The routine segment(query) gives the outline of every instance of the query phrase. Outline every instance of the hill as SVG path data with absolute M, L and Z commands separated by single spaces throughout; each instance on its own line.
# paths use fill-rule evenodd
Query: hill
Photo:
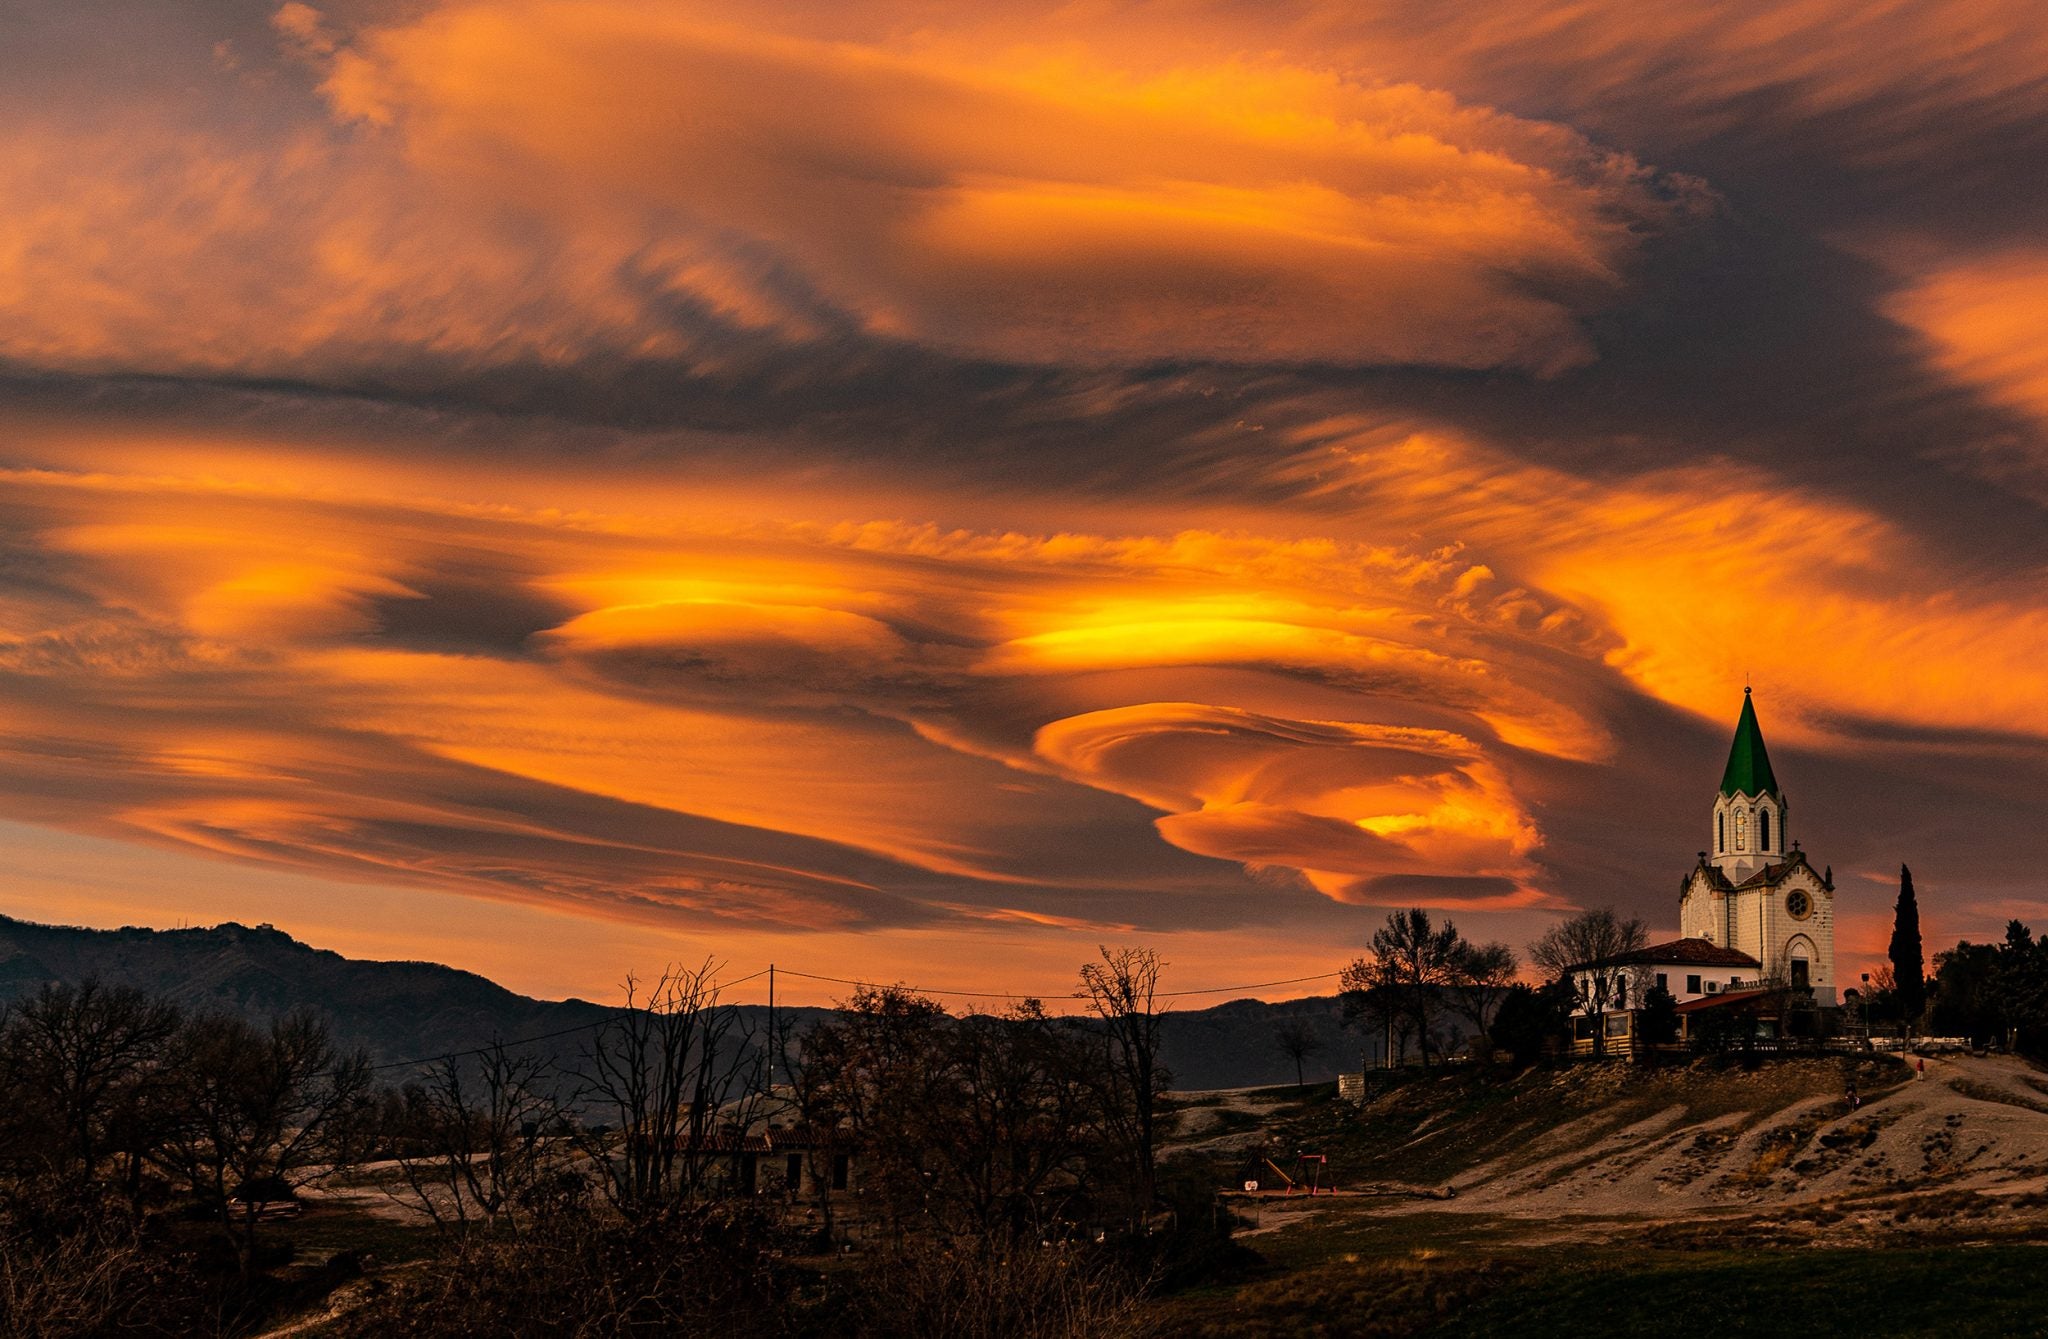
M 2039 1332 L 2036 1258 L 2048 1230 L 2048 1073 L 2017 1058 L 1929 1055 L 1924 1076 L 1891 1057 L 1769 1058 L 1750 1069 L 1730 1057 L 1650 1067 L 1617 1062 L 1511 1072 L 1465 1069 L 1377 1076 L 1363 1105 L 1339 1099 L 1333 1089 L 1189 1095 L 1168 1172 L 1217 1189 L 1269 1272 L 1233 1289 L 1192 1290 L 1165 1303 L 1162 1329 L 1202 1339 L 1289 1339 L 1304 1334 L 1538 1335 L 1636 1332 L 1692 1316 L 1717 1335 L 1838 1334 L 1998 1335 Z M 1288 1170 L 1298 1150 L 1329 1157 L 1322 1184 L 1338 1194 L 1236 1193 L 1256 1151 Z
M 1955 1054 L 1928 1057 L 1924 1076 L 1898 1059 L 1880 1055 L 1772 1059 L 1748 1069 L 1731 1058 L 1649 1067 L 1614 1062 L 1510 1073 L 1473 1070 L 1381 1077 L 1363 1105 L 1338 1100 L 1327 1087 L 1307 1101 L 1280 1092 L 1228 1094 L 1188 1109 L 1176 1154 L 1210 1163 L 1225 1183 L 1253 1147 L 1325 1152 L 1334 1183 L 1364 1193 L 1340 1209 L 1382 1215 L 1404 1206 L 1382 1197 L 1388 1187 L 1452 1194 L 1430 1211 L 1498 1223 L 1520 1221 L 1554 1236 L 1567 1221 L 1637 1232 L 1648 1219 L 1668 1233 L 1760 1214 L 1812 1224 L 1837 1223 L 1848 1207 L 1925 1194 L 1985 1196 L 1992 1207 L 2040 1212 L 2048 1186 L 2048 1074 L 2016 1058 Z
M 364 1047 L 379 1064 L 472 1049 L 497 1040 L 542 1037 L 564 1058 L 575 1055 L 579 1038 L 551 1036 L 591 1025 L 608 1015 L 608 1005 L 577 999 L 546 1001 L 520 995 L 476 974 L 433 963 L 360 960 L 304 944 L 278 928 L 229 923 L 207 928 L 101 930 L 52 926 L 0 916 L 0 1004 L 32 992 L 46 982 L 75 982 L 92 978 L 136 988 L 195 1009 L 224 1009 L 262 1021 L 303 1007 L 324 1016 L 344 1045 Z M 1332 996 L 1273 1003 L 1245 1000 L 1169 1013 L 1164 1030 L 1165 1059 L 1181 1087 L 1203 1089 L 1295 1082 L 1295 1064 L 1277 1050 L 1273 1032 L 1285 1019 L 1305 1019 L 1322 1045 L 1304 1068 L 1309 1081 L 1323 1081 L 1358 1061 L 1360 1038 L 1344 1030 L 1339 1002 Z M 799 1028 L 827 1013 L 826 1009 L 784 1009 Z M 742 1018 L 757 1026 L 765 1022 L 765 1006 L 742 1005 Z

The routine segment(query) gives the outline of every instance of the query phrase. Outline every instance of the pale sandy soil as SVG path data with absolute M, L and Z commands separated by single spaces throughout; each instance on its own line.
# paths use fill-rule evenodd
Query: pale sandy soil
M 1980 1197 L 2002 1217 L 2048 1218 L 2048 1074 L 2019 1060 L 1959 1054 L 1927 1057 L 1925 1075 L 1866 1098 L 1854 1111 L 1840 1095 L 1693 1115 L 1682 1099 L 1618 1129 L 1596 1111 L 1515 1141 L 1450 1179 L 1457 1198 L 1447 1204 L 1404 1194 L 1393 1183 L 1348 1184 L 1349 1193 L 1332 1198 L 1235 1197 L 1257 1214 L 1253 1234 L 1366 1215 L 1375 1218 L 1424 1213 L 1495 1222 L 1527 1243 L 1623 1237 L 1650 1227 L 1733 1225 L 1769 1219 L 1817 1238 L 1918 1222 L 1910 1205 L 1941 1203 L 1948 1219 Z M 1220 1108 L 1195 1108 L 1174 1138 L 1176 1149 L 1223 1151 L 1257 1143 L 1259 1130 L 1219 1131 L 1219 1118 L 1200 1114 L 1225 1108 L 1263 1116 L 1286 1104 L 1226 1091 Z M 1394 1154 L 1425 1149 L 1446 1130 L 1436 1116 L 1420 1119 Z
M 1813 1098 L 1781 1108 L 1752 1123 L 1744 1112 L 1691 1121 L 1682 1105 L 1588 1143 L 1573 1121 L 1507 1156 L 1479 1165 L 1455 1178 L 1460 1209 L 1530 1216 L 1582 1215 L 1666 1217 L 1709 1210 L 1830 1200 L 1847 1195 L 1934 1186 L 1952 1190 L 2021 1190 L 2035 1188 L 2048 1170 L 2048 1107 L 2035 1070 L 2013 1059 L 1929 1056 L 1925 1075 L 1867 1099 L 1853 1112 L 1842 1097 Z

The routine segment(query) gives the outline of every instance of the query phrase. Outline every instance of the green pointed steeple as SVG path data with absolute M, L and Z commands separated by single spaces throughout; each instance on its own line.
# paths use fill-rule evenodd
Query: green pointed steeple
M 1778 795 L 1778 788 L 1753 706 L 1749 689 L 1745 687 L 1745 697 L 1720 790 L 1723 795 L 1743 795 L 1754 797 L 1764 794 Z

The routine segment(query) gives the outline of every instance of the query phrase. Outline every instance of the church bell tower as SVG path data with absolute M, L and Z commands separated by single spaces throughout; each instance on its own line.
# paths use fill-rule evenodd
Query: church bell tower
M 1787 832 L 1788 803 L 1775 778 L 1750 694 L 1746 691 L 1723 779 L 1714 801 L 1708 852 L 1681 881 L 1680 922 L 1685 939 L 1749 957 L 1748 971 L 1726 979 L 1718 993 L 1773 984 L 1796 990 L 1810 989 L 1816 1004 L 1835 1004 L 1833 920 L 1834 888 L 1830 874 L 1816 871 Z
M 1745 689 L 1744 700 L 1724 775 L 1714 805 L 1711 862 L 1736 886 L 1771 864 L 1784 861 L 1789 842 L 1787 831 L 1787 804 L 1773 773 L 1749 690 Z

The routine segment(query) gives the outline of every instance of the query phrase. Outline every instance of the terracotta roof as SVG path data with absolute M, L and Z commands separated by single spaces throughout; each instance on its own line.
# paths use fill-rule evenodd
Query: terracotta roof
M 1640 951 L 1643 961 L 1664 964 L 1749 967 L 1760 968 L 1761 964 L 1752 956 L 1725 946 L 1716 945 L 1703 938 L 1689 937 L 1650 946 Z
M 1706 996 L 1679 1004 L 1675 1011 L 1682 1014 L 1696 1012 L 1717 1006 L 1760 999 L 1770 994 L 1767 990 L 1758 989 L 1746 991 L 1728 992 Z
M 1697 937 L 1690 937 L 1666 942 L 1591 962 L 1574 965 L 1574 970 L 1580 967 L 1642 965 L 1686 965 L 1742 967 L 1759 969 L 1761 964 L 1750 955 Z

